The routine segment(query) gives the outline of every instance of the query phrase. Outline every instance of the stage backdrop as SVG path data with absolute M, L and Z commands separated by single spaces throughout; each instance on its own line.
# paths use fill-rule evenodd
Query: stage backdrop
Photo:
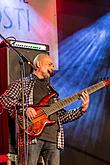
M 4 1 L 0 1 L 0 34 L 2 34 L 5 38 L 8 37 L 12 36 L 16 38 L 18 40 L 32 42 L 43 43 L 49 45 L 50 49 L 50 54 L 52 54 L 52 56 L 55 62 L 55 66 L 57 69 L 58 65 L 58 61 L 57 40 L 57 21 L 56 16 L 57 18 L 56 11 L 56 0 L 42 0 L 44 1 L 38 0 L 12 0 L 2 0 Z

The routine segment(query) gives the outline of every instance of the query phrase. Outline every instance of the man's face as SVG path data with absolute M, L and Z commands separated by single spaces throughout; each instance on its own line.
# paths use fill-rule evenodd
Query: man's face
M 44 57 L 40 58 L 39 63 L 39 70 L 43 78 L 49 78 L 54 75 L 54 67 L 52 59 L 51 60 L 50 56 L 42 56 Z

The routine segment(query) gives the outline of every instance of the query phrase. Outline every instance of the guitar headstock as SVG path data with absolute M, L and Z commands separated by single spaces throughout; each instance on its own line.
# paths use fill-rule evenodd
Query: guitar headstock
M 108 80 L 103 80 L 103 82 L 104 82 L 106 86 L 110 86 L 110 79 L 106 79 Z

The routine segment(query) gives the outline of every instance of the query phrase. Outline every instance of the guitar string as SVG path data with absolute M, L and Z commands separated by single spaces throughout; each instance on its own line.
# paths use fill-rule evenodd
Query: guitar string
M 74 95 L 69 97 L 62 100 L 60 100 L 56 102 L 51 105 L 49 106 L 51 107 L 44 107 L 44 113 L 43 111 L 35 117 L 39 117 L 45 113 L 48 115 L 49 115 L 54 111 L 56 110 L 54 109 L 59 109 L 69 104 L 75 100 L 79 99 L 77 98 L 80 97 L 81 93 L 87 89 L 88 93 L 90 94 L 96 91 L 96 90 L 101 88 L 105 86 L 105 83 L 104 85 L 103 81 L 95 85 L 92 85 L 92 86 L 81 91 Z
M 93 85 L 90 87 L 85 89 L 74 95 L 69 97 L 62 100 L 60 100 L 57 102 L 51 105 L 47 112 L 49 114 L 51 114 L 52 111 L 55 111 L 55 109 L 58 109 L 63 107 L 67 105 L 68 104 L 69 104 L 75 100 L 77 100 L 79 96 L 80 96 L 83 91 L 87 90 L 89 94 L 93 93 L 94 92 L 99 89 L 100 89 L 105 86 L 104 82 L 102 80 L 100 83 Z

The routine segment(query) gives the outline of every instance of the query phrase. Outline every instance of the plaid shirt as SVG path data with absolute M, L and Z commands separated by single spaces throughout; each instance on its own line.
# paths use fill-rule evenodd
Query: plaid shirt
M 33 97 L 33 90 L 35 82 L 35 79 L 33 75 L 29 75 L 31 76 L 24 78 L 23 85 L 20 79 L 15 81 L 15 82 L 11 84 L 7 90 L 0 96 L 0 103 L 2 104 L 3 108 L 7 109 L 10 115 L 11 115 L 15 112 L 17 105 L 18 107 L 21 106 L 22 108 L 22 100 L 21 102 L 22 94 L 22 86 L 24 86 L 24 96 L 26 105 L 32 103 Z M 73 110 L 66 110 L 62 109 L 57 112 L 58 118 L 59 129 L 57 135 L 57 146 L 59 149 L 63 149 L 64 147 L 64 135 L 63 124 L 73 121 L 77 119 L 81 116 L 83 115 L 83 113 L 81 107 Z M 34 142 L 38 141 L 35 138 Z M 20 112 L 20 109 L 19 110 Z

